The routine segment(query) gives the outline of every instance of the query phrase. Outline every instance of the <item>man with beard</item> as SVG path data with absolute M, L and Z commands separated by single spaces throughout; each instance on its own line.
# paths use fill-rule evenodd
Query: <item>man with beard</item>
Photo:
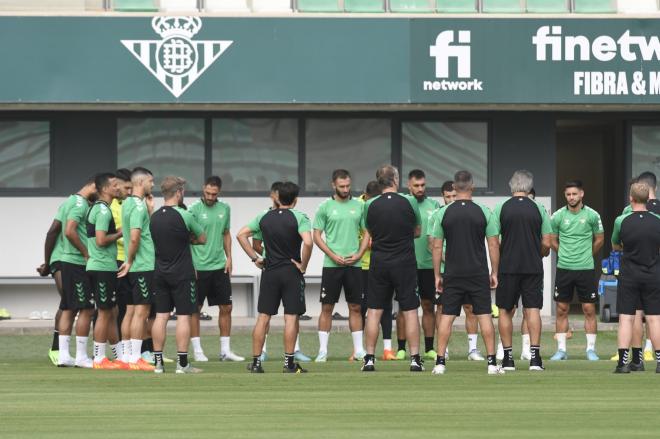
M 139 167 L 133 170 L 131 177 L 133 187 L 131 196 L 126 199 L 122 206 L 122 231 L 125 245 L 127 249 L 125 261 L 118 270 L 118 277 L 127 277 L 131 288 L 134 311 L 130 324 L 130 334 L 122 333 L 122 337 L 130 338 L 130 352 L 124 351 L 124 357 L 128 357 L 128 362 L 131 369 L 136 370 L 151 371 L 155 368 L 141 357 L 142 342 L 146 332 L 146 325 L 153 299 L 153 274 L 155 263 L 154 248 L 149 226 L 150 220 L 149 210 L 146 199 L 150 196 L 154 183 L 153 173 L 145 168 Z
M 321 283 L 320 300 L 322 307 L 318 322 L 319 352 L 315 360 L 317 362 L 326 362 L 328 355 L 328 343 L 332 322 L 332 313 L 343 288 L 349 311 L 349 324 L 353 341 L 353 352 L 355 360 L 362 360 L 364 356 L 361 305 L 361 274 L 359 250 L 360 244 L 361 219 L 363 204 L 357 199 L 353 199 L 350 192 L 351 186 L 351 177 L 348 171 L 340 168 L 332 172 L 332 187 L 335 193 L 332 197 L 322 202 L 316 213 L 313 226 L 313 238 L 315 243 L 325 254 Z
M 583 204 L 584 192 L 582 182 L 578 180 L 566 182 L 564 194 L 568 204 L 555 212 L 551 217 L 552 233 L 552 247 L 558 254 L 554 297 L 556 304 L 556 337 L 558 345 L 558 351 L 551 357 L 550 361 L 567 360 L 566 342 L 568 327 L 568 311 L 576 289 L 585 318 L 585 330 L 587 342 L 586 357 L 591 361 L 599 360 L 595 350 L 597 327 L 595 303 L 597 299 L 597 280 L 594 270 L 594 257 L 602 248 L 604 241 L 604 232 L 600 216 L 596 211 Z
M 195 361 L 209 361 L 202 349 L 200 338 L 200 324 L 199 313 L 206 297 L 210 306 L 219 306 L 219 313 L 218 320 L 220 336 L 220 361 L 244 361 L 244 358 L 233 353 L 230 348 L 231 317 L 232 309 L 232 292 L 230 278 L 232 271 L 232 262 L 230 224 L 230 208 L 228 204 L 217 199 L 222 187 L 222 180 L 217 175 L 207 178 L 202 189 L 202 198 L 191 205 L 188 210 L 202 227 L 207 237 L 205 245 L 197 245 L 192 247 L 193 262 L 197 273 L 198 299 L 198 311 L 192 315 L 191 341 L 193 348 Z
M 422 312 L 422 327 L 424 334 L 425 353 L 423 358 L 435 360 L 436 354 L 434 349 L 435 315 L 436 295 L 432 256 L 429 244 L 429 227 L 433 213 L 440 208 L 440 203 L 426 196 L 426 180 L 425 173 L 419 169 L 413 169 L 408 176 L 408 193 L 416 199 L 421 218 L 421 235 L 415 239 L 415 251 L 417 267 L 417 291 L 421 300 Z M 398 344 L 397 359 L 405 359 L 405 322 L 401 313 L 397 317 L 397 332 Z

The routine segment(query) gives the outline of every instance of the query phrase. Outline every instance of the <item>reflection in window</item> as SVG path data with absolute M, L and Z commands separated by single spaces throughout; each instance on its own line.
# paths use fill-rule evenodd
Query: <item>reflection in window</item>
M 221 176 L 223 183 L 223 191 L 251 191 L 268 192 L 273 181 L 289 181 L 298 182 L 298 132 L 296 119 L 275 119 L 256 118 L 252 119 L 213 119 L 212 158 L 212 169 L 214 174 Z
M 391 163 L 391 131 L 389 119 L 309 119 L 306 126 L 306 161 L 305 165 L 306 191 L 331 191 L 331 175 L 333 170 L 340 168 L 348 170 L 352 176 L 352 192 L 357 193 L 363 191 L 369 181 L 374 180 L 377 168 L 381 165 Z
M 642 126 L 634 126 L 632 130 L 632 177 L 637 176 L 643 172 L 648 171 L 653 172 L 656 176 L 660 177 L 660 125 Z
M 50 127 L 48 121 L 0 121 L 0 188 L 46 188 L 50 186 Z
M 147 119 L 127 118 L 118 120 L 118 166 L 131 169 L 137 166 L 145 167 L 154 173 L 155 181 L 154 191 L 159 191 L 159 186 L 163 177 L 167 175 L 175 175 L 185 178 L 187 182 L 186 188 L 190 191 L 200 191 L 204 178 L 204 119 L 170 118 L 151 118 Z
M 402 150 L 403 178 L 407 177 L 408 172 L 413 169 L 422 169 L 426 174 L 428 187 L 439 188 L 445 180 L 453 180 L 454 173 L 460 170 L 466 170 L 472 173 L 475 187 L 488 188 L 488 124 L 484 122 L 404 122 L 402 126 Z

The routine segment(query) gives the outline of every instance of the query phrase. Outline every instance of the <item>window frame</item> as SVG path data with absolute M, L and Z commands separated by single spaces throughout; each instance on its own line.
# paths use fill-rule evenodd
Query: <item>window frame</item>
M 56 159 L 53 131 L 53 121 L 54 117 L 49 117 L 48 115 L 38 113 L 26 115 L 4 114 L 0 114 L 0 122 L 48 122 L 48 131 L 49 141 L 48 145 L 49 151 L 49 159 L 48 186 L 40 187 L 36 188 L 32 187 L 20 187 L 4 188 L 0 187 L 0 196 L 53 196 L 58 194 L 54 187 L 55 183 L 55 168 L 54 163 Z
M 446 115 L 436 118 L 430 118 L 426 115 L 413 116 L 405 116 L 397 118 L 398 125 L 398 136 L 393 138 L 393 142 L 398 141 L 394 148 L 397 148 L 396 157 L 398 160 L 396 165 L 401 172 L 403 172 L 403 123 L 455 123 L 466 122 L 473 123 L 477 122 L 486 124 L 486 133 L 487 137 L 486 144 L 486 157 L 487 187 L 475 187 L 473 193 L 476 196 L 488 196 L 493 194 L 492 184 L 493 172 L 492 149 L 493 151 L 493 123 L 492 118 L 486 117 L 467 117 L 463 115 Z M 426 191 L 427 195 L 434 196 L 442 196 L 441 186 L 427 186 Z M 402 174 L 400 177 L 403 182 L 407 177 Z M 393 163 L 395 157 L 393 151 Z

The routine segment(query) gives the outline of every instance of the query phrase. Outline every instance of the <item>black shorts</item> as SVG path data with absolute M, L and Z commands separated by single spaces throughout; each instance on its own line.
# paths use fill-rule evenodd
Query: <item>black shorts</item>
M 206 298 L 209 306 L 228 305 L 232 305 L 232 289 L 229 275 L 223 269 L 208 271 L 197 271 L 197 285 L 198 291 L 197 298 L 199 307 L 202 307 Z
M 61 262 L 62 282 L 64 294 L 59 305 L 61 310 L 69 310 L 94 309 L 94 300 L 88 274 L 87 274 L 85 265 L 72 264 L 65 262 Z
M 53 261 L 49 266 L 50 272 L 52 277 L 59 271 L 61 271 L 61 261 Z
M 630 276 L 621 275 L 618 280 L 617 291 L 617 310 L 618 314 L 633 315 L 640 309 L 644 311 L 645 315 L 660 315 L 660 279 L 647 279 Z
M 154 290 L 153 289 L 153 281 L 154 271 L 148 271 L 144 272 L 128 272 L 128 281 L 131 294 L 131 300 L 133 305 L 149 305 L 153 303 Z
M 279 310 L 280 303 L 282 303 L 284 308 L 284 314 L 295 315 L 300 315 L 304 314 L 306 310 L 305 299 L 305 280 L 302 274 L 294 265 L 289 265 L 263 271 L 261 278 L 257 309 L 260 314 L 277 315 Z
M 399 307 L 401 311 L 410 311 L 418 308 L 420 304 L 419 297 L 417 293 L 417 270 L 415 265 L 407 267 L 370 267 L 368 280 L 369 292 L 367 303 L 369 309 L 385 309 L 389 308 L 393 297 L 399 302 Z
M 598 281 L 594 270 L 569 270 L 558 268 L 556 272 L 554 299 L 556 302 L 569 303 L 573 300 L 574 292 L 576 290 L 580 303 L 595 303 L 597 300 L 597 289 Z
M 339 300 L 340 295 L 343 287 L 346 302 L 350 304 L 360 304 L 362 297 L 361 272 L 361 267 L 323 267 L 320 294 L 320 302 L 324 304 L 336 304 Z
M 192 278 L 181 280 L 175 280 L 154 274 L 153 280 L 154 294 L 154 308 L 156 313 L 169 313 L 176 309 L 177 315 L 190 315 L 197 312 L 197 289 L 196 280 Z
M 128 305 L 133 305 L 133 301 L 131 284 L 128 276 L 120 278 L 117 279 L 116 292 L 117 302 L 120 307 L 124 307 Z M 123 261 L 117 261 L 118 269 L 123 263 Z
M 536 308 L 541 309 L 543 305 L 543 274 L 498 274 L 498 286 L 496 292 L 496 303 L 497 307 L 510 311 L 518 305 L 520 299 L 522 298 L 522 304 L 524 308 Z
M 428 300 L 434 303 L 436 303 L 438 297 L 436 294 L 435 280 L 434 269 L 417 269 L 417 282 L 418 294 L 422 300 Z
M 117 304 L 116 292 L 117 278 L 117 272 L 99 271 L 88 271 L 88 273 L 95 302 L 98 309 L 103 309 L 105 310 L 114 308 Z
M 477 315 L 491 314 L 491 299 L 490 280 L 488 275 L 477 275 L 468 277 L 454 276 L 443 276 L 443 292 L 440 296 L 442 308 L 442 314 L 459 316 L 461 311 L 462 305 L 468 303 L 472 305 L 473 313 Z

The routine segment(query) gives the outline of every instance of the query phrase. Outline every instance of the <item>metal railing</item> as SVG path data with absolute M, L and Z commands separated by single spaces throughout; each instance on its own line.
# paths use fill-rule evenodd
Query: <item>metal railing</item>
M 57 0 L 0 0 L 0 11 L 36 11 L 65 10 L 70 7 L 72 11 L 97 10 L 111 11 L 115 10 L 115 2 L 111 0 L 73 0 L 61 2 Z M 610 11 L 622 13 L 631 10 L 639 11 L 639 0 L 609 0 Z M 193 11 L 202 12 L 216 12 L 221 11 L 232 12 L 231 8 L 218 8 L 210 5 L 211 0 L 195 0 Z M 244 7 L 240 10 L 257 11 L 266 11 L 271 9 L 263 6 L 268 2 L 256 0 L 246 0 L 241 3 Z M 300 8 L 298 0 L 288 0 L 288 9 L 273 7 L 273 11 L 309 12 Z M 382 0 L 383 12 L 402 14 L 417 12 L 413 9 L 406 11 L 392 9 L 392 0 Z M 580 0 L 565 0 L 566 8 L 565 13 L 581 12 L 579 5 Z M 474 0 L 474 12 L 478 13 L 491 12 L 484 5 L 488 6 L 488 0 Z M 154 9 L 167 10 L 168 6 L 168 0 L 154 0 L 153 5 Z M 436 0 L 426 0 L 427 8 L 419 12 L 430 12 L 437 11 Z M 345 0 L 336 0 L 337 8 L 336 13 L 352 12 L 345 7 Z M 519 0 L 520 7 L 519 12 L 526 13 L 528 0 Z M 654 0 L 656 10 L 646 11 L 660 13 L 660 0 Z M 434 12 L 440 14 L 445 12 Z M 258 9 L 254 6 L 258 4 Z

